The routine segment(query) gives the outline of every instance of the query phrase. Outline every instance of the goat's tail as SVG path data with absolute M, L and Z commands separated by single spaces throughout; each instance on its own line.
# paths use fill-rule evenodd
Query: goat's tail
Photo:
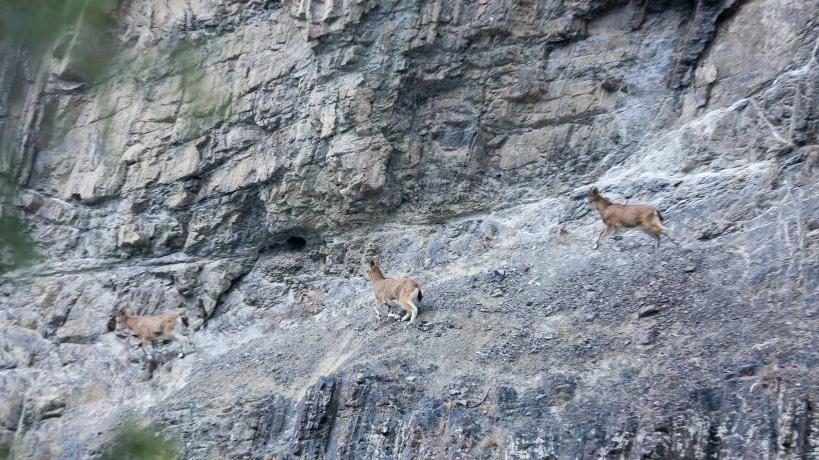
M 419 302 L 422 301 L 423 296 L 421 288 L 419 286 L 418 291 L 418 295 L 417 297 Z
M 655 209 L 656 214 L 660 221 L 660 222 L 664 222 L 664 218 L 662 214 L 661 214 L 659 210 Z

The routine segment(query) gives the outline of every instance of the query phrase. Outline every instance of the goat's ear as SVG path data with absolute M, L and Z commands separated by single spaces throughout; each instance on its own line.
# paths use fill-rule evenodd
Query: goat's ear
M 371 259 L 369 264 L 370 268 L 375 268 L 377 266 L 377 262 L 376 259 Z

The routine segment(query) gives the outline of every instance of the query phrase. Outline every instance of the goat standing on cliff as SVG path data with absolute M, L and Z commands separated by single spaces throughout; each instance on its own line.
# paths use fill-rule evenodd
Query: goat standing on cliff
M 148 356 L 147 345 L 150 341 L 155 349 L 156 347 L 156 340 L 174 340 L 180 343 L 182 350 L 179 354 L 180 358 L 184 357 L 187 348 L 190 343 L 189 339 L 175 331 L 176 327 L 179 323 L 186 325 L 186 319 L 178 314 L 144 315 L 146 316 L 131 315 L 127 310 L 122 310 L 117 314 L 116 321 L 117 328 L 126 328 L 132 331 L 134 335 L 140 338 L 142 350 L 146 356 Z
M 630 229 L 638 227 L 656 240 L 655 248 L 659 248 L 661 234 L 665 234 L 675 244 L 679 245 L 669 234 L 669 229 L 662 224 L 662 216 L 655 207 L 648 205 L 626 205 L 614 203 L 602 196 L 596 188 L 592 188 L 588 194 L 588 200 L 598 211 L 605 225 L 595 241 L 594 249 L 598 249 L 601 238 L 612 231 L 622 228 Z
M 390 304 L 397 303 L 407 312 L 401 320 L 402 321 L 409 319 L 409 322 L 406 327 L 414 323 L 418 312 L 417 306 L 412 301 L 417 298 L 418 303 L 422 300 L 422 293 L 421 286 L 417 281 L 409 277 L 391 278 L 386 278 L 380 268 L 380 263 L 378 258 L 371 260 L 368 274 L 371 280 L 377 304 L 373 307 L 379 320 L 381 315 L 378 306 L 382 304 L 387 306 L 387 316 L 392 317 L 397 319 L 399 315 L 390 313 Z

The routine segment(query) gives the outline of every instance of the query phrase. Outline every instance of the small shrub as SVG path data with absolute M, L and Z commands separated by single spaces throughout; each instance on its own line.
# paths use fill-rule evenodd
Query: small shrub
M 141 426 L 134 422 L 128 422 L 114 437 L 109 445 L 105 448 L 101 457 L 102 460 L 171 460 L 180 458 L 178 444 L 173 439 L 157 430 Z

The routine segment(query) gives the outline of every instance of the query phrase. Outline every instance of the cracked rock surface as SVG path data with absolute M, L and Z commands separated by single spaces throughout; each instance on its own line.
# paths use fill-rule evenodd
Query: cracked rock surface
M 25 49 L 0 50 L 0 98 L 1 172 L 19 187 L 14 203 L 42 255 L 36 264 L 0 274 L 0 442 L 20 458 L 98 458 L 118 427 L 133 415 L 178 438 L 184 458 L 607 458 L 808 459 L 819 455 L 819 4 L 801 0 L 552 0 L 548 1 L 336 0 L 137 0 L 121 2 L 112 14 L 111 35 L 119 51 L 104 75 L 90 82 L 77 79 L 71 52 L 36 60 Z M 592 185 L 617 202 L 657 205 L 680 246 L 664 240 L 658 252 L 641 232 L 626 232 L 591 249 L 602 223 L 584 199 Z M 180 359 L 175 342 L 158 345 L 155 365 L 146 367 L 136 340 L 114 330 L 113 315 L 122 307 L 141 314 L 184 312 L 196 351 Z M 413 275 L 424 287 L 417 328 L 375 317 L 365 263 L 378 254 L 387 275 Z

